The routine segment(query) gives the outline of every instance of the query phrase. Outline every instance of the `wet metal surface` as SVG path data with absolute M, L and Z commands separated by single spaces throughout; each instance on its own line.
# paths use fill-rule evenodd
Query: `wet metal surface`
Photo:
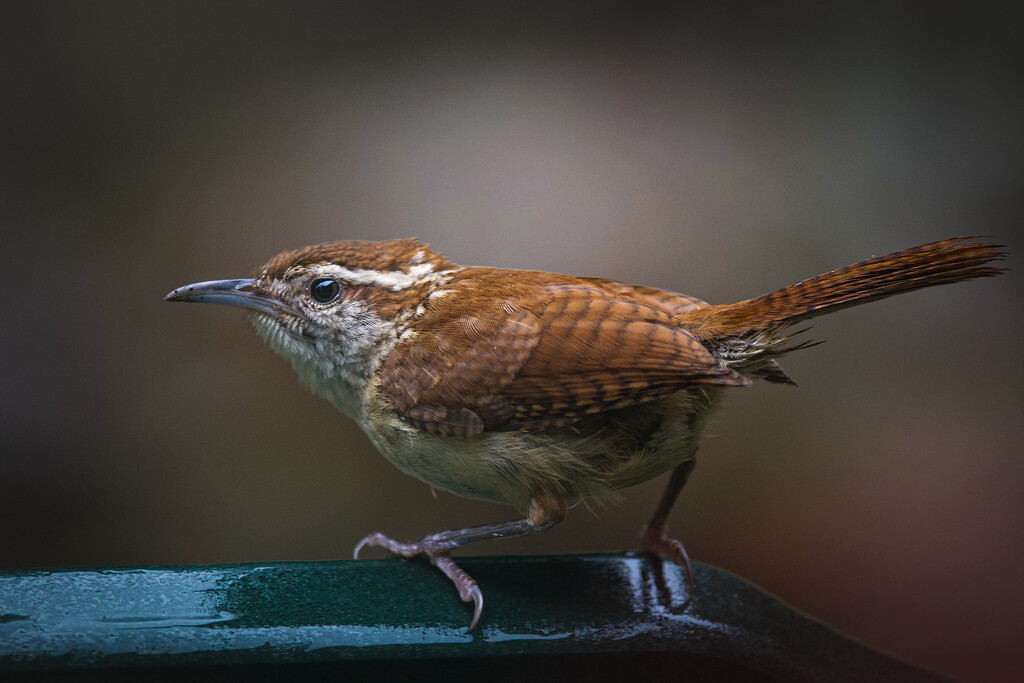
M 383 560 L 7 572 L 0 574 L 0 669 L 34 670 L 73 667 L 152 667 L 172 665 L 241 664 L 455 658 L 674 652 L 719 661 L 791 680 L 940 680 L 851 641 L 726 572 L 696 563 L 697 589 L 693 601 L 686 605 L 686 580 L 679 568 L 656 559 L 628 554 L 538 557 L 462 558 L 462 566 L 480 582 L 487 600 L 480 626 L 469 633 L 472 606 L 462 603 L 446 578 L 426 563 L 394 559 Z

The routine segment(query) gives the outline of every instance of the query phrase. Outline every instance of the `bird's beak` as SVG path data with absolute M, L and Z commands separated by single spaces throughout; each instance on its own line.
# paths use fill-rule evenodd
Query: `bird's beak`
M 168 301 L 197 302 L 213 303 L 239 307 L 257 311 L 277 317 L 283 314 L 297 317 L 301 317 L 298 311 L 278 299 L 257 290 L 253 279 L 232 279 L 201 282 L 180 287 L 167 294 L 164 298 Z

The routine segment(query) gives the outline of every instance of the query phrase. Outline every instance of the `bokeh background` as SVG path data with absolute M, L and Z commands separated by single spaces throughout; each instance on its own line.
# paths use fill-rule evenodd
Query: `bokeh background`
M 673 289 L 716 302 L 745 298 L 877 254 L 958 234 L 989 233 L 1010 246 L 1009 275 L 902 296 L 819 320 L 810 335 L 828 341 L 783 363 L 800 388 L 759 385 L 730 395 L 671 521 L 693 558 L 734 571 L 844 632 L 906 660 L 967 681 L 1017 681 L 1024 593 L 1021 353 L 1022 98 L 1019 24 L 996 3 L 889 3 L 884 10 L 837 3 L 438 2 L 31 2 L 0 6 L 0 279 L 0 567 L 257 561 L 343 557 L 371 529 L 410 539 L 436 530 L 510 518 L 513 511 L 432 491 L 377 456 L 357 427 L 299 385 L 287 364 L 264 347 L 235 309 L 164 304 L 167 290 L 197 280 L 243 276 L 283 248 L 342 238 L 420 237 L 457 262 L 598 275 Z M 480 546 L 471 553 L 553 553 L 631 548 L 665 481 L 657 480 L 627 491 L 620 505 L 574 509 L 563 526 L 541 537 Z

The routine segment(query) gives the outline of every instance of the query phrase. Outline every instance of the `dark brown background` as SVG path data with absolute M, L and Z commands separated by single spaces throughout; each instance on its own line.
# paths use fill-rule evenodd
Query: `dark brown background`
M 509 517 L 512 511 L 432 492 L 376 455 L 358 429 L 300 386 L 286 363 L 264 348 L 237 310 L 167 305 L 160 299 L 170 288 L 196 280 L 244 276 L 279 250 L 332 239 L 419 236 L 457 262 L 566 271 L 672 288 L 716 302 L 740 299 L 876 254 L 958 234 L 993 233 L 1020 256 L 1022 149 L 1019 27 L 996 4 L 897 4 L 884 11 L 778 3 L 664 6 L 632 3 L 299 3 L 5 3 L 0 10 L 2 268 L 0 530 L 2 567 L 345 558 L 361 535 L 378 528 L 399 538 Z M 694 558 L 732 570 L 859 639 L 918 664 L 971 681 L 1011 681 L 1022 644 L 1022 326 L 1020 269 L 1004 277 L 907 295 L 818 321 L 812 335 L 830 341 L 785 361 L 799 389 L 766 385 L 733 392 L 672 519 Z M 621 505 L 572 511 L 566 525 L 542 537 L 479 547 L 478 553 L 630 549 L 663 484 L 660 479 L 628 491 Z

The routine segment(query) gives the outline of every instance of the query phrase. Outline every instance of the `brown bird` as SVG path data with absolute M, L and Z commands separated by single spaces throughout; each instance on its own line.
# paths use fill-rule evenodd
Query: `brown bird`
M 562 521 L 568 505 L 583 498 L 600 497 L 672 470 L 668 486 L 643 532 L 640 550 L 665 555 L 686 568 L 692 596 L 693 577 L 683 545 L 666 535 L 668 514 L 694 466 L 701 431 L 728 388 L 747 386 L 755 379 L 778 383 L 793 383 L 774 359 L 808 344 L 790 343 L 789 325 L 828 312 L 920 288 L 1002 273 L 987 263 L 1005 256 L 997 246 L 961 236 L 877 257 L 738 303 L 711 305 L 690 296 L 610 280 L 533 271 L 457 266 L 416 240 L 333 242 L 280 253 L 248 279 L 201 282 L 170 291 L 166 300 L 221 303 L 249 309 L 255 328 L 277 352 L 289 359 L 304 383 L 358 423 L 376 446 L 399 469 L 454 494 L 514 506 L 525 518 L 438 533 L 409 542 L 398 542 L 375 532 L 355 547 L 378 546 L 405 557 L 424 556 L 451 578 L 464 601 L 475 603 L 470 630 L 478 623 L 483 604 L 481 588 L 452 560 L 451 551 L 473 542 L 543 531 Z

